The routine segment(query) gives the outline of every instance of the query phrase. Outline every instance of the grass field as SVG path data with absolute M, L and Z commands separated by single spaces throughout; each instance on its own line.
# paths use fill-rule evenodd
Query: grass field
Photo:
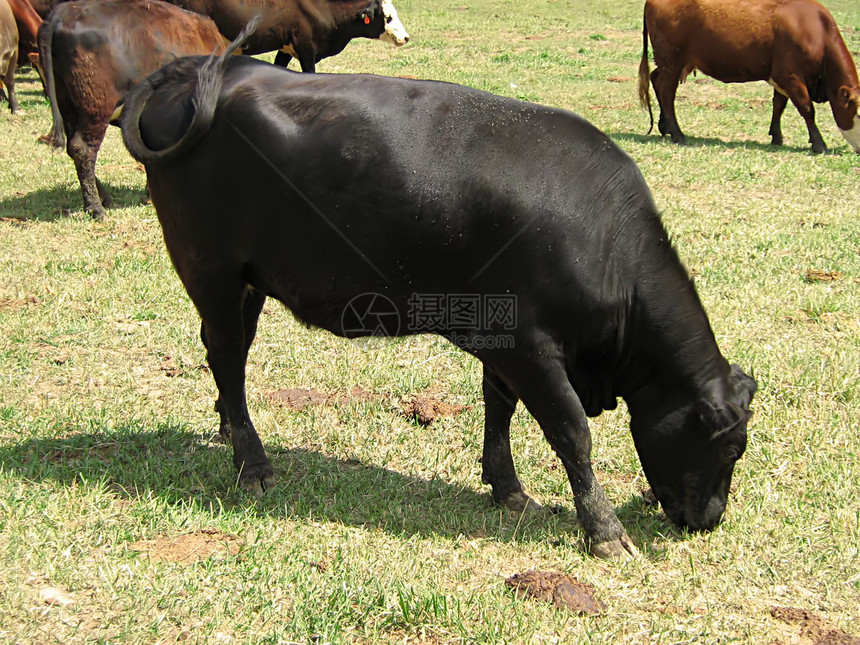
M 357 344 L 299 325 L 275 303 L 267 303 L 248 367 L 249 405 L 280 482 L 257 502 L 238 491 L 228 448 L 216 442 L 215 390 L 198 336 L 199 320 L 169 263 L 154 210 L 141 204 L 146 176 L 122 146 L 118 130 L 110 131 L 96 169 L 118 205 L 102 223 L 85 216 L 71 160 L 36 141 L 50 127 L 50 111 L 32 71 L 18 79 L 24 116 L 0 115 L 0 641 L 12 643 L 777 643 L 856 642 L 860 635 L 860 160 L 839 136 L 827 105 L 819 107 L 817 121 L 831 153 L 811 156 L 802 119 L 790 106 L 783 117 L 786 147 L 769 146 L 770 90 L 764 83 L 728 86 L 697 75 L 679 90 L 678 118 L 690 142 L 682 148 L 648 134 L 648 114 L 638 106 L 635 80 L 641 49 L 641 4 L 618 0 L 450 1 L 398 0 L 397 7 L 413 41 L 401 49 L 359 40 L 317 69 L 337 73 L 361 71 L 447 80 L 576 111 L 598 125 L 638 162 L 704 302 L 724 355 L 754 372 L 759 384 L 747 451 L 737 467 L 725 522 L 710 534 L 686 534 L 643 498 L 644 481 L 622 407 L 593 421 L 595 470 L 642 557 L 617 565 L 586 556 L 565 473 L 530 416 L 520 409 L 513 419 L 513 450 L 524 484 L 541 502 L 564 510 L 521 517 L 493 506 L 480 478 L 482 411 L 479 363 L 437 337 L 424 336 Z M 531 569 L 563 572 L 593 586 L 605 612 L 585 617 L 513 595 L 504 578 Z M 860 59 L 860 5 L 856 0 L 828 0 L 855 60 Z M 402 406 L 418 396 L 438 398 L 461 411 L 424 426 L 402 414 Z M 282 392 L 303 387 L 325 395 L 325 400 L 299 409 Z

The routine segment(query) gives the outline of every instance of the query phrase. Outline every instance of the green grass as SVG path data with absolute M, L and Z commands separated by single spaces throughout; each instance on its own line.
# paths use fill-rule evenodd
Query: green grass
M 267 304 L 248 367 L 249 406 L 279 478 L 279 486 L 257 502 L 237 491 L 228 448 L 216 442 L 215 388 L 204 361 L 196 314 L 170 266 L 153 209 L 140 204 L 146 177 L 111 130 L 97 168 L 118 205 L 102 224 L 85 217 L 72 162 L 35 140 L 50 127 L 50 113 L 34 74 L 25 71 L 18 85 L 25 116 L 0 115 L 0 408 L 0 641 L 22 643 L 212 643 L 801 642 L 801 630 L 770 617 L 771 606 L 798 606 L 855 635 L 860 635 L 860 438 L 860 223 L 857 194 L 860 160 L 841 140 L 826 106 L 818 107 L 818 124 L 832 153 L 812 157 L 802 119 L 789 107 L 783 119 L 786 147 L 769 147 L 770 89 L 765 84 L 723 85 L 700 75 L 679 88 L 678 117 L 690 143 L 681 148 L 646 132 L 649 118 L 638 106 L 635 78 L 642 46 L 640 2 L 400 2 L 397 7 L 413 41 L 400 50 L 361 40 L 318 67 L 323 73 L 359 71 L 440 79 L 575 110 L 604 130 L 638 162 L 700 292 L 724 354 L 754 372 L 759 384 L 747 453 L 739 463 L 725 522 L 710 535 L 683 534 L 639 495 L 646 484 L 627 429 L 624 407 L 593 421 L 595 470 L 643 557 L 628 564 L 606 564 L 584 554 L 567 481 L 534 421 L 522 410 L 513 417 L 513 451 L 525 485 L 544 504 L 562 506 L 562 512 L 521 517 L 494 507 L 480 481 L 482 417 L 479 364 L 436 337 L 355 343 L 300 326 L 275 303 Z M 593 585 L 607 609 L 605 616 L 582 617 L 514 597 L 503 578 L 530 569 L 561 570 Z M 136 544 L 161 538 L 164 548 L 206 528 L 240 548 L 187 563 L 146 556 Z M 470 409 L 425 428 L 399 414 L 399 402 L 429 390 Z M 345 392 L 355 385 L 371 393 L 366 399 L 290 411 L 266 396 L 281 388 L 312 388 L 329 393 Z M 828 1 L 856 60 L 860 46 L 860 6 L 850 0 Z M 77 601 L 70 607 L 47 606 L 38 597 L 45 586 L 59 587 Z M 836 281 L 807 281 L 809 270 L 841 272 Z

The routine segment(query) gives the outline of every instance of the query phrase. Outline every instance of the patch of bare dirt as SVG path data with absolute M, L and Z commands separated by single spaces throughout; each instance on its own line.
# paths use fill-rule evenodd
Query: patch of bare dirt
M 92 446 L 69 449 L 57 450 L 53 450 L 45 454 L 43 460 L 58 464 L 64 464 L 79 461 L 85 458 L 92 458 L 97 457 L 105 461 L 107 461 L 112 458 L 119 447 L 118 443 L 106 443 Z
M 603 604 L 594 596 L 594 588 L 590 585 L 580 582 L 570 575 L 554 572 L 532 570 L 506 578 L 506 585 L 514 589 L 518 597 L 528 596 L 533 599 L 552 603 L 556 608 L 569 610 L 581 614 L 601 614 L 604 610 Z
M 329 395 L 312 389 L 298 388 L 293 389 L 281 389 L 268 394 L 267 397 L 272 402 L 292 410 L 301 410 L 312 405 L 325 405 L 329 400 Z
M 36 305 L 41 304 L 41 301 L 36 296 L 30 295 L 23 298 L 12 298 L 6 297 L 0 298 L 0 309 L 8 309 L 13 310 L 21 308 L 31 304 Z
M 406 418 L 416 420 L 420 425 L 427 426 L 440 417 L 453 417 L 470 408 L 471 406 L 448 403 L 432 395 L 426 394 L 419 394 L 402 403 L 401 408 L 403 414 Z
M 347 392 L 329 394 L 308 388 L 301 388 L 283 389 L 267 394 L 266 398 L 273 403 L 277 404 L 292 410 L 300 410 L 313 405 L 324 405 L 348 403 L 372 400 L 373 394 L 358 386 L 354 386 Z
M 773 617 L 785 623 L 799 628 L 801 637 L 807 639 L 814 645 L 860 645 L 860 639 L 830 625 L 814 613 L 804 609 L 788 607 L 772 607 L 770 612 Z
M 129 550 L 137 551 L 154 561 L 190 564 L 210 558 L 222 558 L 228 556 L 235 556 L 240 550 L 241 542 L 239 538 L 219 531 L 213 528 L 208 528 L 199 531 L 173 537 L 162 536 L 149 540 L 142 540 L 128 545 Z
M 20 225 L 28 225 L 33 224 L 29 220 L 23 217 L 14 217 L 4 216 L 0 218 L 0 222 L 15 224 Z
M 637 80 L 637 79 L 633 77 L 623 76 L 614 76 L 606 78 L 608 82 L 619 83 L 631 82 Z
M 805 280 L 808 282 L 827 282 L 840 280 L 843 276 L 842 272 L 816 269 L 809 269 L 805 275 Z

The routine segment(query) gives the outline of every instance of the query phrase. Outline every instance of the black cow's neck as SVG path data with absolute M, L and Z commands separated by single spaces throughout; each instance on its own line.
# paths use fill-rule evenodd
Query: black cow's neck
M 652 237 L 647 248 L 640 249 L 635 256 L 641 259 L 636 264 L 635 287 L 628 338 L 625 349 L 624 376 L 621 380 L 626 390 L 620 394 L 627 402 L 632 414 L 637 406 L 637 394 L 648 390 L 647 398 L 653 397 L 655 388 L 664 388 L 662 396 L 681 397 L 690 401 L 703 395 L 714 380 L 728 378 L 728 365 L 719 350 L 704 308 L 686 271 L 681 263 L 666 234 L 662 232 L 656 240 Z

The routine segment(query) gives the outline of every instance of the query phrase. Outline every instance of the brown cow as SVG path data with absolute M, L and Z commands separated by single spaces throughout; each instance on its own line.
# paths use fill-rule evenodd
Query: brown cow
M 96 219 L 102 219 L 111 199 L 95 175 L 96 158 L 112 115 L 131 87 L 174 57 L 223 51 L 227 43 L 211 19 L 158 0 L 100 0 L 96 2 L 84 0 L 57 5 L 39 31 L 39 49 L 54 121 L 51 137 L 56 147 L 67 146 L 67 152 L 74 162 L 82 190 L 85 209 Z
M 15 81 L 15 73 L 18 55 L 18 29 L 8 0 L 0 0 L 0 98 L 7 98 L 12 114 L 21 111 L 14 89 Z M 4 83 L 9 95 L 4 96 L 3 87 Z
M 19 36 L 19 63 L 25 63 L 28 55 L 37 51 L 37 32 L 43 21 L 32 5 L 28 0 L 8 0 L 8 1 L 16 22 Z
M 640 65 L 639 93 L 642 104 L 648 108 L 653 126 L 649 88 L 648 39 L 650 34 L 656 68 L 650 75 L 660 109 L 658 130 L 678 144 L 686 140 L 676 121 L 674 104 L 677 87 L 694 69 L 723 82 L 766 81 L 774 87 L 772 119 L 769 132 L 773 145 L 782 145 L 781 117 L 789 98 L 806 122 L 813 153 L 825 152 L 826 147 L 814 120 L 813 102 L 829 102 L 836 122 L 844 138 L 860 153 L 860 118 L 858 112 L 860 89 L 856 68 L 831 14 L 815 0 L 646 0 L 644 11 L 643 53 Z
M 340 53 L 352 39 L 359 37 L 384 40 L 398 46 L 405 44 L 409 37 L 391 0 L 260 0 L 166 0 L 186 9 L 211 17 L 226 38 L 235 38 L 250 19 L 257 14 L 263 16 L 259 26 L 243 46 L 242 53 L 252 55 L 279 50 L 275 63 L 285 67 L 292 58 L 297 58 L 303 72 L 314 72 L 316 63 L 323 59 Z
M 314 72 L 316 63 L 323 59 L 340 53 L 352 39 L 360 37 L 387 41 L 397 46 L 405 45 L 409 37 L 398 16 L 392 0 L 164 0 L 180 7 L 212 18 L 224 36 L 234 39 L 248 21 L 259 13 L 262 17 L 261 23 L 245 44 L 241 53 L 252 55 L 278 50 L 274 64 L 286 67 L 292 58 L 297 58 L 303 72 Z M 32 0 L 34 8 L 43 17 L 65 0 Z

